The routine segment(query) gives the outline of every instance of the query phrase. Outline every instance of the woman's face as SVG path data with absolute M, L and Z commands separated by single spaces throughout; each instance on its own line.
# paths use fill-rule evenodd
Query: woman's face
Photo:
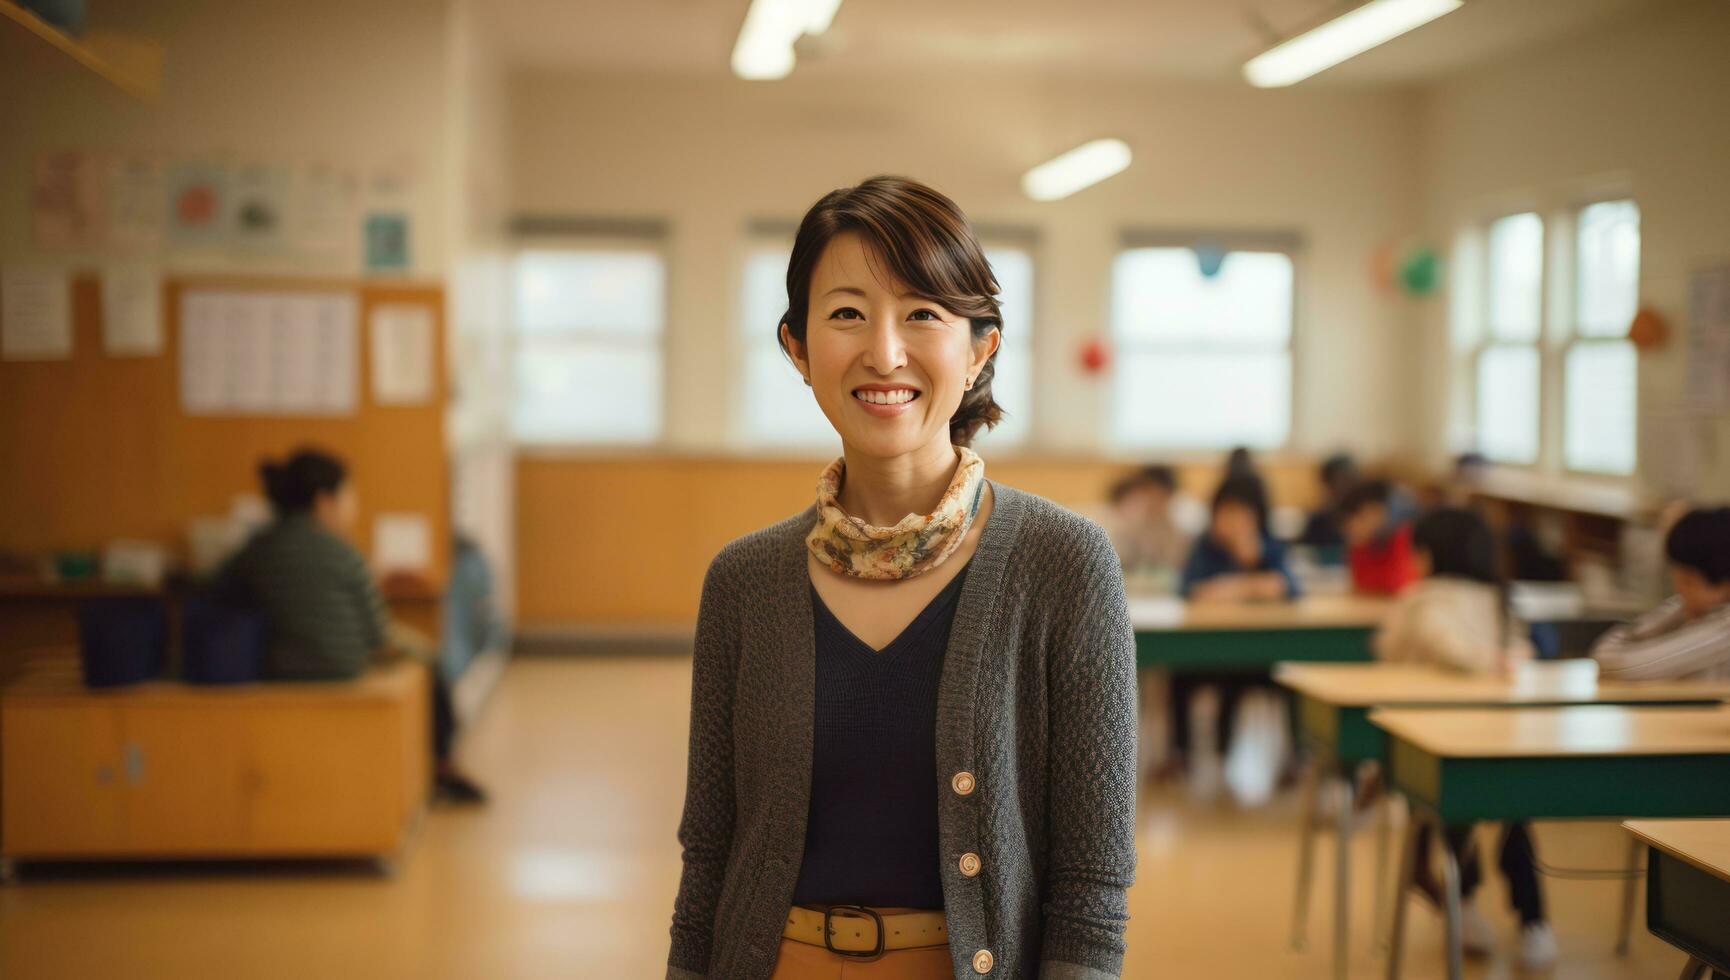
M 801 345 L 782 330 L 795 360 L 811 384 L 819 406 L 850 450 L 885 459 L 918 451 L 938 440 L 949 443 L 948 423 L 961 402 L 967 380 L 977 375 L 999 343 L 996 330 L 975 343 L 968 318 L 954 314 L 896 281 L 858 235 L 845 232 L 831 240 L 815 265 L 810 286 L 805 344 Z
M 318 494 L 315 498 L 315 514 L 322 523 L 335 532 L 344 532 L 352 527 L 358 514 L 358 499 L 351 482 L 345 481 L 331 493 Z

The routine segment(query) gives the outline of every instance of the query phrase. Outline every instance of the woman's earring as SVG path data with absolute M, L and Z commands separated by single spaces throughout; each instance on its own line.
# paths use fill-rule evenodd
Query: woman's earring
M 973 387 L 973 377 L 967 377 L 964 383 L 964 389 L 969 390 Z

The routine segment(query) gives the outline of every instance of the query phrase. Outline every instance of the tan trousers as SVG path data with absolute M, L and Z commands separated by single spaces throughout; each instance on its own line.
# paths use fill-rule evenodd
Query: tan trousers
M 839 955 L 823 948 L 783 938 L 771 980 L 951 980 L 954 974 L 948 945 L 890 951 L 871 961 Z

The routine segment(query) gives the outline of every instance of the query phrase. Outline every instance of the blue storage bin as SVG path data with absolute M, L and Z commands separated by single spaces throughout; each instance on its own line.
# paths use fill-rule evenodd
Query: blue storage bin
M 162 670 L 168 631 L 166 604 L 161 598 L 148 596 L 105 596 L 83 599 L 78 608 L 81 659 L 84 682 L 88 687 L 115 687 L 136 684 L 159 676 Z
M 266 618 L 256 609 L 228 605 L 200 597 L 187 599 L 183 614 L 184 675 L 186 681 L 196 684 L 241 684 L 262 680 L 268 639 Z

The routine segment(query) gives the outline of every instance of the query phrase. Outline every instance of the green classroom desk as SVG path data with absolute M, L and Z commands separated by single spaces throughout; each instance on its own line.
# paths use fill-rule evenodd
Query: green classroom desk
M 1395 891 L 1388 966 L 1390 980 L 1400 976 L 1406 897 L 1414 879 L 1417 835 L 1424 825 L 1442 827 L 1479 821 L 1708 817 L 1730 814 L 1730 707 L 1634 707 L 1594 705 L 1540 708 L 1456 709 L 1374 709 L 1369 720 L 1388 734 L 1388 782 L 1408 798 L 1412 810 Z M 1451 980 L 1461 977 L 1459 868 L 1451 850 L 1443 846 L 1448 967 Z
M 1682 978 L 1696 980 L 1708 969 L 1715 980 L 1730 977 L 1730 820 L 1629 821 L 1623 825 L 1648 851 L 1647 894 L 1647 925 L 1652 933 L 1689 956 Z
M 1183 671 L 1262 671 L 1287 661 L 1360 662 L 1372 659 L 1370 638 L 1392 603 L 1386 598 L 1345 595 L 1310 596 L 1291 602 L 1228 603 L 1186 602 L 1166 597 L 1130 597 L 1129 611 L 1136 638 L 1138 667 Z
M 1334 664 L 1328 663 L 1285 663 L 1275 668 L 1275 681 L 1294 692 L 1300 731 L 1313 756 L 1315 765 L 1305 786 L 1297 900 L 1294 905 L 1293 946 L 1303 948 L 1312 878 L 1316 805 L 1322 783 L 1332 776 L 1340 789 L 1339 812 L 1350 814 L 1354 771 L 1364 762 L 1385 760 L 1386 734 L 1369 720 L 1371 710 L 1378 707 L 1499 708 L 1603 704 L 1712 705 L 1730 701 L 1730 683 L 1678 682 L 1599 682 L 1596 664 L 1588 659 L 1524 664 L 1510 677 L 1466 674 L 1433 666 L 1407 663 Z M 1336 976 L 1343 976 L 1347 960 L 1347 944 L 1350 820 L 1336 821 L 1335 928 L 1333 956 Z M 1389 823 L 1385 806 L 1378 824 L 1378 853 L 1385 856 Z M 1377 866 L 1377 935 L 1385 902 L 1379 890 L 1386 877 Z

